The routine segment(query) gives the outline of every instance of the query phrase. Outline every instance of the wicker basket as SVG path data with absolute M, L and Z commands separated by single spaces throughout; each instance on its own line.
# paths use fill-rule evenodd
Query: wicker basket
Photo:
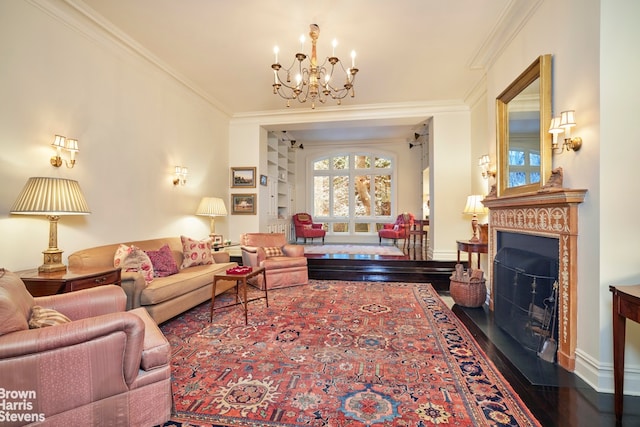
M 475 308 L 480 307 L 485 303 L 486 297 L 486 280 L 467 282 L 452 280 L 450 282 L 450 294 L 456 304 L 465 307 Z

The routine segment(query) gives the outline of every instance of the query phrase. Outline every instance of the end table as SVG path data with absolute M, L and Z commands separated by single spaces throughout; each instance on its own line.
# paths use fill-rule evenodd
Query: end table
M 51 295 L 65 293 L 110 284 L 121 285 L 121 268 L 90 268 L 78 270 L 71 270 L 48 273 L 39 272 L 37 268 L 35 269 L 26 270 L 16 272 L 25 284 L 26 288 L 34 297 Z

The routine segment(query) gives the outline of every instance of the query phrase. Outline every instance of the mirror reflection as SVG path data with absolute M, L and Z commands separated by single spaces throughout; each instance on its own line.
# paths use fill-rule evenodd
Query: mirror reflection
M 497 196 L 537 191 L 544 185 L 551 171 L 551 138 L 546 128 L 551 116 L 551 55 L 542 55 L 533 62 L 496 100 L 497 128 L 497 173 L 496 182 Z
M 508 103 L 507 111 L 508 115 L 508 133 L 509 149 L 507 155 L 507 187 L 516 187 L 540 182 L 540 102 L 539 89 L 539 77 Z

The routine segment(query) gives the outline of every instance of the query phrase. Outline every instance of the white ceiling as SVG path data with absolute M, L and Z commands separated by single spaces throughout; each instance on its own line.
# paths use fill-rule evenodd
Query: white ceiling
M 163 66 L 230 115 L 267 111 L 286 111 L 286 101 L 273 93 L 271 65 L 274 61 L 273 47 L 278 44 L 280 64 L 288 64 L 300 47 L 299 38 L 302 33 L 308 38 L 309 24 L 319 24 L 318 59 L 331 55 L 331 42 L 335 37 L 338 41 L 335 55 L 348 62 L 351 50 L 357 51 L 356 64 L 359 70 L 355 83 L 355 98 L 344 98 L 342 106 L 380 105 L 412 103 L 464 102 L 482 81 L 486 67 L 508 37 L 519 28 L 530 12 L 542 0 L 315 0 L 66 0 L 69 4 L 88 15 L 110 32 L 144 55 Z M 331 124 L 298 127 L 296 137 L 301 140 L 331 139 L 325 130 Z M 368 139 L 371 127 L 356 123 L 339 133 L 341 139 Z M 410 133 L 419 123 L 392 123 L 376 129 L 376 135 Z M 310 105 L 294 102 L 290 109 L 310 109 Z M 324 105 L 335 107 L 334 100 Z M 304 51 L 311 49 L 308 41 Z

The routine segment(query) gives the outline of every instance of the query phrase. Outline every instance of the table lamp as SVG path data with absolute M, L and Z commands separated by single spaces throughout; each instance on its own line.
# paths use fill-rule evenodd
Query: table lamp
M 43 252 L 44 256 L 44 263 L 37 270 L 47 273 L 61 271 L 66 271 L 67 267 L 62 262 L 62 251 L 57 246 L 57 224 L 60 216 L 67 215 L 88 215 L 90 211 L 77 181 L 67 179 L 47 177 L 32 177 L 28 180 L 10 211 L 11 214 L 34 215 L 46 215 L 50 222 L 49 241 L 49 248 Z
M 195 215 L 206 216 L 210 217 L 210 235 L 213 237 L 215 234 L 215 216 L 227 216 L 227 211 L 224 202 L 221 198 L 213 197 L 203 197 L 201 200 Z
M 481 195 L 471 195 L 467 197 L 466 204 L 463 213 L 473 215 L 472 217 L 471 226 L 473 231 L 473 235 L 469 242 L 480 242 L 479 233 L 478 218 L 478 214 L 488 214 L 488 209 L 481 203 L 484 197 Z

